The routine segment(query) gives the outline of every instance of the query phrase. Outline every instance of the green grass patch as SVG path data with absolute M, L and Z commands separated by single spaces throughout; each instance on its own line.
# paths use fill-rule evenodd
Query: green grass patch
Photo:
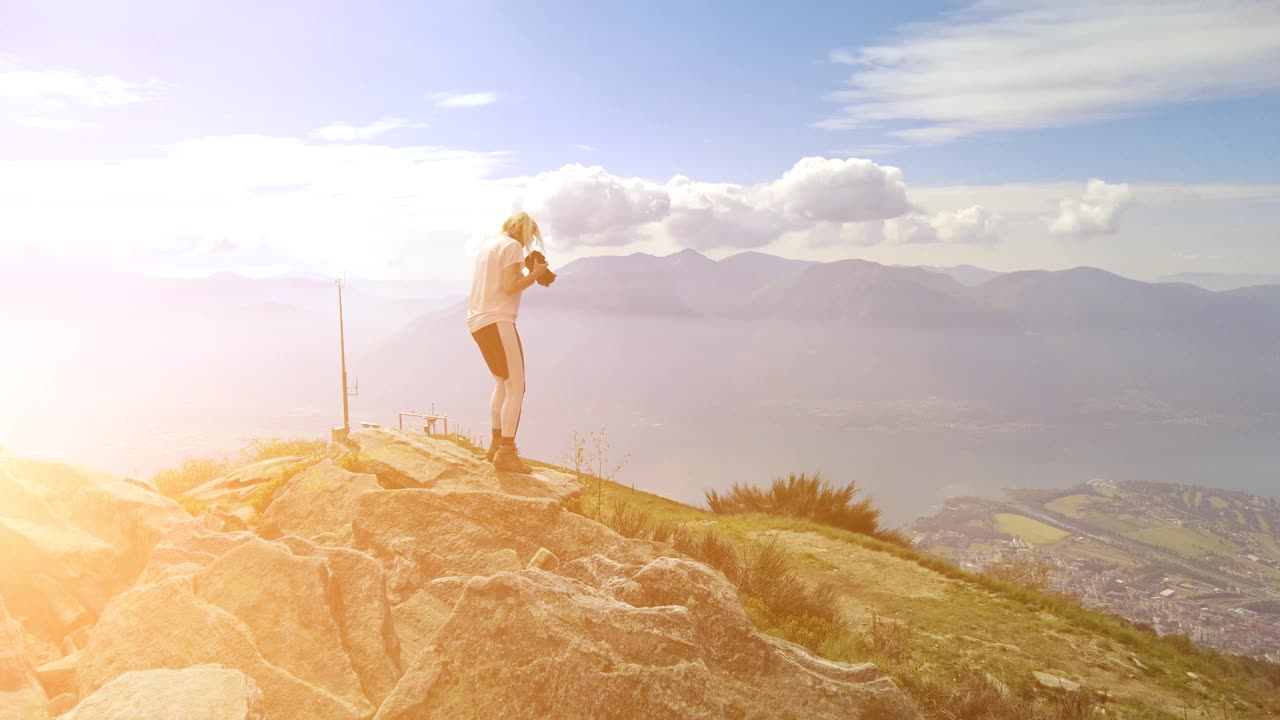
M 1051 545 L 1071 536 L 1068 532 L 1031 518 L 1020 515 L 1008 513 L 997 513 L 993 516 L 996 531 L 1005 534 L 1021 538 L 1035 545 Z
M 1045 508 L 1051 511 L 1074 519 L 1078 519 L 1084 516 L 1083 510 L 1090 504 L 1100 500 L 1096 495 L 1074 494 L 1057 498 L 1045 504 Z
M 1164 525 L 1125 533 L 1126 537 L 1145 544 L 1163 548 L 1190 558 L 1197 558 L 1210 554 L 1234 556 L 1240 551 L 1233 545 L 1212 534 L 1190 528 L 1168 525 Z

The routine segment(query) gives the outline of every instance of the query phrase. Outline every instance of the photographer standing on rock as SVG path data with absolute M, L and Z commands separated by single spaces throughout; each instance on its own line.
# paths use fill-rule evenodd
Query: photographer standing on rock
M 534 240 L 541 246 L 542 238 L 538 225 L 527 213 L 518 212 L 504 222 L 501 234 L 485 242 L 478 251 L 468 305 L 467 325 L 496 383 L 491 400 L 492 438 L 487 457 L 498 471 L 529 473 L 532 469 L 519 458 L 515 443 L 525 391 L 525 367 L 522 347 L 516 325 L 521 294 L 536 282 L 547 286 L 554 278 L 540 252 L 533 252 L 526 263 L 525 252 Z

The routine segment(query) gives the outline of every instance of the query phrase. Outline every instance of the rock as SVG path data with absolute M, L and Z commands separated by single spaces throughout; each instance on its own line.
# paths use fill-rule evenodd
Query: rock
M 195 592 L 201 599 L 234 615 L 248 628 L 254 644 L 266 661 L 307 683 L 327 691 L 365 714 L 373 712 L 347 652 L 331 605 L 338 591 L 331 577 L 330 566 L 323 558 L 298 556 L 290 552 L 286 546 L 258 539 L 234 548 L 219 557 L 195 578 Z
M 0 548 L 0 591 L 14 616 L 24 618 L 25 629 L 56 650 L 68 633 L 93 623 L 110 598 L 132 585 L 156 542 L 170 528 L 188 518 L 177 504 L 144 486 L 90 470 L 67 465 L 0 455 Z
M 381 490 L 375 475 L 355 474 L 336 466 L 328 459 L 293 477 L 262 515 L 258 531 L 263 538 L 274 539 L 287 534 L 316 541 L 322 537 L 334 544 L 350 542 L 350 524 L 355 499 L 362 493 Z
M 75 707 L 63 720 L 171 720 L 176 717 L 185 720 L 266 720 L 267 716 L 261 693 L 252 679 L 239 671 L 215 665 L 203 665 L 180 669 L 158 669 L 123 673 Z
M 565 510 L 552 501 L 484 492 L 442 492 L 424 489 L 408 489 L 396 491 L 364 493 L 356 501 L 355 516 L 352 522 L 353 546 L 376 557 L 389 572 L 388 583 L 394 602 L 401 602 L 429 581 L 437 577 L 483 575 L 523 568 L 520 558 L 530 558 L 543 547 L 565 561 L 600 553 L 624 562 L 643 563 L 662 555 L 674 554 L 668 545 L 624 538 L 596 522 Z
M 51 718 L 61 718 L 61 716 L 74 708 L 78 701 L 77 695 L 71 691 L 60 695 L 50 700 L 48 706 L 48 713 Z
M 131 670 L 176 669 L 213 662 L 242 672 L 256 683 L 262 693 L 265 715 L 273 720 L 356 720 L 368 716 L 367 702 L 359 708 L 316 686 L 307 683 L 264 659 L 255 645 L 251 629 L 237 617 L 195 595 L 193 576 L 180 576 L 135 588 L 113 599 L 92 631 L 78 668 L 79 695 L 86 698 L 112 680 Z M 265 618 L 273 617 L 277 602 L 256 609 Z M 253 584 L 274 583 L 274 578 L 254 578 Z
M 9 616 L 2 597 L 0 597 L 0 720 L 46 720 L 48 716 L 46 695 L 37 677 L 36 670 L 27 652 L 23 630 L 19 624 Z
M 251 503 L 263 487 L 271 483 L 283 483 L 284 478 L 297 471 L 299 465 L 308 459 L 300 457 L 288 456 L 267 459 L 240 467 L 228 474 L 209 481 L 184 493 L 184 497 L 206 504 L 214 511 L 235 516 L 241 522 L 247 525 L 255 513 Z
M 546 498 L 561 502 L 581 493 L 581 485 L 575 478 L 564 473 L 541 468 L 528 475 L 499 473 L 488 463 L 452 442 L 427 436 L 384 429 L 360 429 L 349 434 L 347 444 L 357 456 L 357 468 L 363 472 L 375 474 L 382 486 L 391 489 L 414 488 L 431 488 L 443 490 L 499 492 L 511 496 Z
M 54 698 L 65 693 L 76 693 L 76 668 L 80 656 L 76 653 L 42 665 L 36 668 L 36 675 L 48 698 Z
M 388 598 L 384 572 L 379 564 L 368 555 L 350 549 L 316 546 L 296 538 L 285 538 L 282 542 L 296 554 L 327 558 L 335 595 L 332 605 L 342 641 L 365 694 L 374 705 L 380 704 L 390 692 L 402 673 L 401 663 L 402 651 Z
M 1068 692 L 1077 692 L 1080 688 L 1080 684 L 1066 678 L 1056 675 L 1039 671 L 1033 671 L 1033 675 L 1038 684 L 1047 688 L 1062 690 Z
M 559 558 L 553 553 L 545 548 L 540 548 L 529 561 L 527 568 L 549 571 L 555 570 L 560 564 Z
M 401 657 L 406 664 L 411 663 L 419 653 L 430 645 L 437 632 L 451 614 L 453 604 L 448 604 L 437 597 L 429 590 L 423 589 L 393 608 L 392 613 L 396 631 L 401 647 Z
M 399 684 L 380 709 L 375 720 L 405 720 L 430 717 L 724 718 L 735 717 L 875 718 L 888 720 L 920 717 L 887 677 L 870 665 L 850 666 L 819 660 L 798 646 L 763 637 L 751 627 L 731 586 L 720 575 L 687 559 L 661 558 L 641 568 L 645 578 L 617 587 L 634 587 L 638 599 L 681 598 L 681 603 L 635 604 L 610 596 L 578 581 L 537 570 L 471 578 L 448 620 L 440 627 L 428 649 L 418 654 Z M 701 583 L 695 587 L 665 587 L 663 582 L 676 579 Z M 717 622 L 729 622 L 709 637 Z
M 229 550 L 256 539 L 255 535 L 249 532 L 221 532 L 209 529 L 200 519 L 193 519 L 175 527 L 158 542 L 136 583 L 139 587 L 173 577 L 196 574 Z M 80 642 L 78 647 L 83 647 L 85 642 Z

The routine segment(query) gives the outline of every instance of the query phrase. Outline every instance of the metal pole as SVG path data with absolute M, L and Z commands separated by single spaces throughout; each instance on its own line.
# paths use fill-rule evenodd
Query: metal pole
M 345 340 L 342 296 L 343 280 L 337 280 L 340 329 L 341 380 L 342 384 L 343 422 L 344 432 L 350 430 L 349 417 L 349 406 L 347 380 L 347 372 L 345 364 Z

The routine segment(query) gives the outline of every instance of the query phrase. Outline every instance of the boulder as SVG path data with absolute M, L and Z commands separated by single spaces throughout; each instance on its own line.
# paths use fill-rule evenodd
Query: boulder
M 317 686 L 309 684 L 265 659 L 255 645 L 252 630 L 235 616 L 195 595 L 193 576 L 179 576 L 135 588 L 113 599 L 92 631 L 78 667 L 79 696 L 86 698 L 120 675 L 135 670 L 174 669 L 213 663 L 238 670 L 253 680 L 262 693 L 264 714 L 273 720 L 357 720 L 368 716 L 367 702 L 358 707 Z M 263 616 L 272 617 L 275 604 L 256 609 Z M 275 579 L 257 578 L 252 582 L 265 585 Z
M 463 491 L 472 490 L 498 492 L 513 496 L 546 498 L 561 502 L 581 493 L 581 484 L 569 474 L 538 467 L 530 474 L 499 473 L 480 457 L 450 441 L 427 436 L 384 429 L 360 429 L 349 434 L 347 444 L 356 456 L 357 469 L 376 475 L 383 487 L 391 489 L 412 488 L 428 488 Z
M 1051 673 L 1039 671 L 1033 671 L 1032 675 L 1038 684 L 1042 687 L 1072 693 L 1077 692 L 1080 688 L 1080 684 L 1071 680 Z
M 76 693 L 76 669 L 79 659 L 78 653 L 73 653 L 56 660 L 41 665 L 36 668 L 36 675 L 48 698 L 54 698 L 66 693 Z
M 325 460 L 292 478 L 262 515 L 258 529 L 260 535 L 268 540 L 291 535 L 315 541 L 322 538 L 340 543 L 348 542 L 351 534 L 350 523 L 353 513 L 355 499 L 362 493 L 381 489 L 375 476 L 367 474 L 354 474 L 337 466 L 331 461 Z
M 916 718 L 920 717 L 887 677 L 870 665 L 850 666 L 822 661 L 797 646 L 764 638 L 750 626 L 732 588 L 723 577 L 687 559 L 661 558 L 643 567 L 658 566 L 632 585 L 638 601 L 679 594 L 679 588 L 662 586 L 666 580 L 679 578 L 705 584 L 690 588 L 680 603 L 636 604 L 616 598 L 570 578 L 535 570 L 471 578 L 450 615 L 380 709 L 375 720 L 478 717 L 687 718 Z M 714 639 L 705 633 L 716 621 L 731 621 Z M 715 647 L 716 642 L 728 640 L 728 648 Z
M 402 674 L 401 664 L 402 652 L 387 594 L 385 575 L 380 565 L 368 555 L 346 548 L 316 546 L 297 538 L 290 537 L 281 540 L 294 554 L 326 558 L 334 593 L 332 608 L 342 641 L 365 694 L 374 705 L 380 704 L 390 692 Z
M 551 500 L 512 496 L 488 492 L 443 492 L 426 489 L 411 489 L 363 494 L 356 501 L 352 525 L 354 546 L 376 557 L 387 570 L 393 602 L 401 602 L 426 583 L 437 577 L 484 575 L 520 569 L 543 547 L 565 562 L 601 552 L 622 562 L 644 563 L 658 556 L 675 554 L 669 547 L 658 543 L 624 538 L 593 520 L 568 512 Z
M 45 720 L 49 717 L 47 709 L 48 699 L 38 679 L 34 665 L 27 652 L 24 634 L 20 624 L 9 616 L 2 597 L 0 597 L 0 720 Z
M 64 716 L 62 720 L 162 720 L 178 718 L 185 720 L 266 720 L 267 716 L 261 693 L 252 679 L 240 671 L 216 665 L 202 665 L 178 669 L 160 669 L 126 672 L 105 685 Z
M 443 601 L 428 589 L 423 589 L 394 607 L 392 613 L 395 629 L 400 643 L 402 661 L 407 664 L 412 662 L 417 655 L 429 646 L 440 628 L 448 618 L 452 611 L 452 605 Z
M 152 548 L 165 531 L 188 518 L 177 504 L 146 486 L 75 466 L 0 455 L 0 548 L 0 591 L 14 616 L 22 618 L 27 630 L 57 650 L 68 633 L 93 623 L 110 598 L 132 585 Z
M 372 711 L 346 649 L 333 608 L 339 593 L 325 558 L 294 555 L 285 545 L 257 539 L 235 547 L 219 557 L 195 577 L 195 593 L 199 598 L 237 617 L 248 629 L 254 644 L 265 660 L 302 681 L 327 691 L 364 713 Z
M 137 581 L 136 586 L 151 584 L 168 578 L 198 573 L 223 554 L 235 547 L 257 539 L 256 535 L 248 531 L 222 532 L 211 529 L 198 517 L 176 526 L 158 542 Z
M 226 475 L 216 478 L 183 493 L 184 497 L 208 505 L 211 510 L 232 515 L 246 525 L 255 513 L 252 503 L 254 496 L 270 483 L 282 484 L 287 476 L 297 471 L 298 467 L 307 458 L 287 456 L 263 460 L 240 467 Z M 274 491 L 278 494 L 280 487 Z
M 527 566 L 530 569 L 536 569 L 548 571 L 552 571 L 559 567 L 560 562 L 557 556 L 553 553 L 545 548 L 540 548 L 530 560 Z

